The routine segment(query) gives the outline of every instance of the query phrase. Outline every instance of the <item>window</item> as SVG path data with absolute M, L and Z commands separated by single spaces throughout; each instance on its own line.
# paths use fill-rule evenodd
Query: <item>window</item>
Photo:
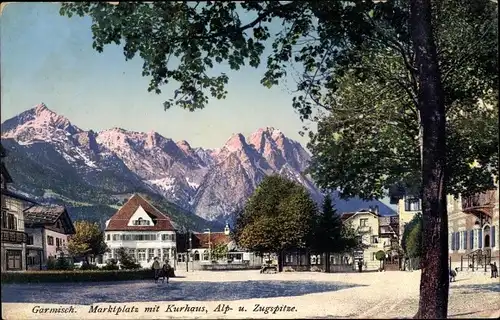
M 146 261 L 146 249 L 138 249 L 137 252 L 138 260 L 141 261 Z
M 156 241 L 157 239 L 157 235 L 155 234 L 124 234 L 120 235 L 113 235 L 113 240 L 134 241 Z
M 127 249 L 127 253 L 133 260 L 137 259 L 135 257 L 135 249 Z
M 2 210 L 1 223 L 2 223 L 1 226 L 3 228 L 7 228 L 7 218 L 8 216 L 6 211 L 4 210 Z
M 2 228 L 13 230 L 17 230 L 17 219 L 14 214 L 9 213 L 6 211 L 2 211 Z
M 174 241 L 175 239 L 173 234 L 162 234 L 162 241 Z
M 142 218 L 138 218 L 138 219 L 133 221 L 133 225 L 140 226 L 146 226 L 150 225 L 150 221 L 146 220 L 145 220 Z
M 32 266 L 38 266 L 40 264 L 40 260 L 38 256 L 28 256 L 27 259 L 27 265 Z
M 107 241 L 110 241 L 110 234 L 107 234 Z
M 420 199 L 419 199 L 415 197 L 407 197 L 405 200 L 405 211 L 419 211 L 421 210 Z
M 148 261 L 153 260 L 154 258 L 155 249 L 148 249 Z
M 169 260 L 170 256 L 169 258 L 169 249 L 165 248 L 163 250 L 163 254 L 164 260 Z
M 372 236 L 371 241 L 372 244 L 377 244 L 378 243 L 378 239 L 377 236 Z
M 30 235 L 29 235 L 27 239 L 27 245 L 33 245 L 34 243 L 34 237 Z
M 362 219 L 360 219 L 360 226 L 363 227 L 367 226 L 368 219 L 366 218 Z
M 56 247 L 60 247 L 61 245 L 61 239 L 60 238 L 56 238 Z
M 22 268 L 22 251 L 18 250 L 6 250 L 7 266 L 7 270 L 21 270 Z
M 54 244 L 54 238 L 51 236 L 47 236 L 47 241 L 48 245 L 49 245 L 53 246 Z
M 473 249 L 478 249 L 479 247 L 479 230 L 473 230 L 474 236 L 474 238 L 473 242 L 474 246 Z

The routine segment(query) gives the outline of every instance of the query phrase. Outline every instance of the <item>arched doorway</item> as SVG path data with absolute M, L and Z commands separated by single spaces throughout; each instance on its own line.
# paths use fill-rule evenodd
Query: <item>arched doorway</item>
M 483 235 L 484 239 L 483 244 L 484 242 L 484 248 L 490 248 L 490 227 L 491 226 L 487 225 L 483 228 Z

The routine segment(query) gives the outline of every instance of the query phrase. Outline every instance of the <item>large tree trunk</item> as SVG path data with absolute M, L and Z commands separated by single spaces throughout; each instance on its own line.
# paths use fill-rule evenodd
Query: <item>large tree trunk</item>
M 419 77 L 419 101 L 421 118 L 423 127 L 422 190 L 423 220 L 423 249 L 419 309 L 415 318 L 447 318 L 449 279 L 448 278 L 448 252 L 446 198 L 445 171 L 446 161 L 446 140 L 445 129 L 446 123 L 443 90 L 431 23 L 431 0 L 411 0 L 411 19 L 412 37 Z

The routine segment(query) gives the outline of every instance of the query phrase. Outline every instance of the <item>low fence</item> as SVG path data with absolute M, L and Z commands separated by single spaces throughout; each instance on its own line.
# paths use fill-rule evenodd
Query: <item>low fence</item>
M 325 272 L 325 266 L 323 265 L 287 265 L 283 266 L 283 271 L 286 272 L 308 272 L 306 271 L 315 272 Z M 333 273 L 344 273 L 355 272 L 355 271 L 352 264 L 334 264 L 330 265 L 330 272 Z
M 225 263 L 227 264 L 204 264 L 200 265 L 201 269 L 199 270 L 210 271 L 218 271 L 237 270 L 259 270 L 261 266 L 257 266 L 248 264 L 234 264 L 228 263 L 230 264 Z
M 153 277 L 153 271 L 150 269 L 142 269 L 138 270 L 81 270 L 59 271 L 11 271 L 1 272 L 1 283 L 44 283 L 67 282 L 121 281 L 132 280 L 151 280 Z M 175 278 L 175 273 L 171 275 Z
M 354 272 L 356 271 L 353 266 L 352 264 L 336 264 L 334 265 L 330 265 L 330 272 L 333 273 L 343 273 Z

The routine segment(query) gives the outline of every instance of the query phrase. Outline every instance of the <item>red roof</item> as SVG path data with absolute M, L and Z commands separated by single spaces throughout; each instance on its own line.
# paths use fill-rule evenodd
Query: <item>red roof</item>
M 108 231 L 175 231 L 170 218 L 166 215 L 157 209 L 146 200 L 138 194 L 134 194 L 111 218 L 105 230 Z M 128 226 L 129 221 L 139 206 L 141 206 L 148 215 L 152 218 L 154 225 L 146 226 Z
M 222 244 L 228 244 L 231 240 L 230 236 L 225 234 L 224 232 L 214 232 L 210 233 L 210 238 L 208 233 L 193 233 L 193 237 L 197 239 L 193 239 L 193 249 L 196 248 L 209 248 L 209 240 L 210 240 L 212 248 L 217 245 Z

